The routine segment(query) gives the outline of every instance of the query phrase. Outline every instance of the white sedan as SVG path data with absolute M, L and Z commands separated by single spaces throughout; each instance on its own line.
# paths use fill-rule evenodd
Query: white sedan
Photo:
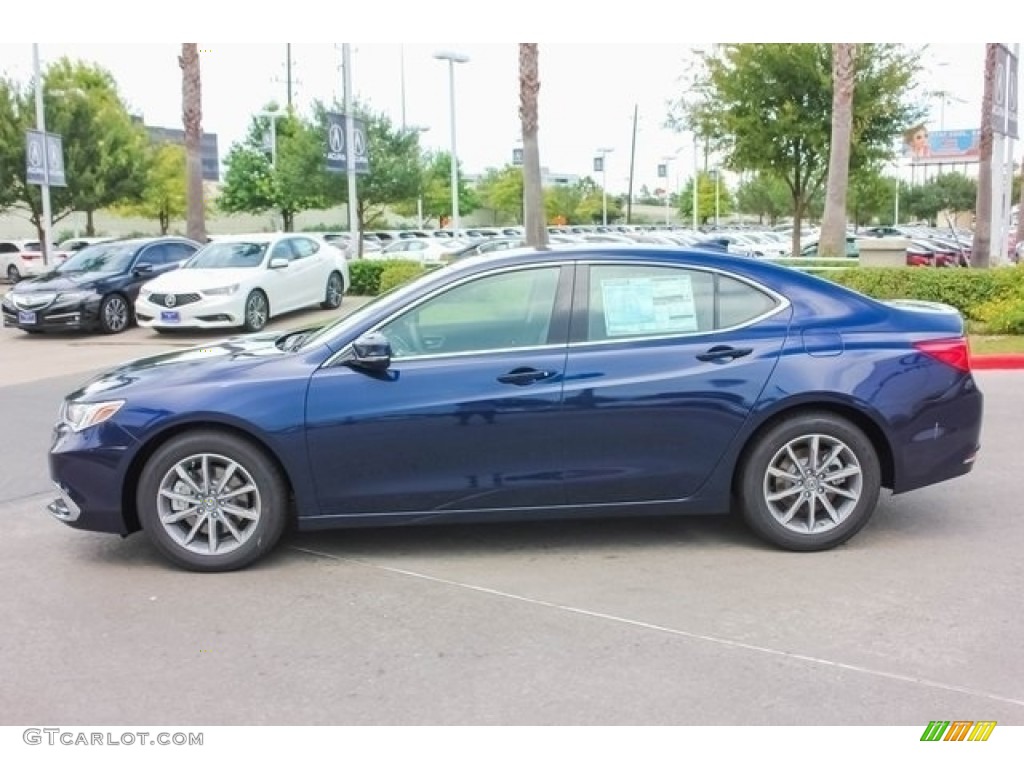
M 179 269 L 160 276 L 144 285 L 134 308 L 139 326 L 165 331 L 181 328 L 240 328 L 248 332 L 261 331 L 270 318 L 288 312 L 317 305 L 327 309 L 337 308 L 350 284 L 348 265 L 343 253 L 315 235 L 278 233 L 219 237 L 204 247 Z

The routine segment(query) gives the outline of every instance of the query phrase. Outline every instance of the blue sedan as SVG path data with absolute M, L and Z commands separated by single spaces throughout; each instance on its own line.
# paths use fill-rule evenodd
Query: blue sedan
M 376 299 L 350 315 L 322 328 L 250 335 L 131 362 L 93 379 L 65 399 L 48 459 L 58 494 L 48 509 L 74 528 L 125 534 L 141 529 L 170 561 L 196 571 L 225 571 L 249 565 L 274 548 L 289 523 L 302 530 L 357 526 L 738 511 L 758 536 L 789 551 L 823 550 L 845 542 L 868 522 L 883 486 L 898 494 L 969 473 L 979 448 L 983 398 L 972 376 L 962 317 L 950 306 L 908 301 L 883 303 L 797 270 L 740 257 L 656 246 L 589 244 L 548 251 L 517 250 L 460 260 Z

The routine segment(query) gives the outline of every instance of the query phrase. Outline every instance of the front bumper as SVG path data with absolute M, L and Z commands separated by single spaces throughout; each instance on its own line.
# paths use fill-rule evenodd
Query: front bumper
M 51 479 L 58 488 L 58 495 L 46 508 L 57 519 L 71 527 L 92 531 L 116 533 L 124 535 L 137 529 L 131 522 L 135 516 L 125 509 L 124 488 L 130 462 L 138 443 L 123 429 L 114 423 L 106 422 L 76 433 L 60 422 L 55 429 L 48 459 Z
M 99 307 L 101 299 L 97 295 L 96 299 L 64 304 L 57 302 L 39 308 L 21 309 L 6 300 L 2 303 L 3 327 L 19 328 L 23 330 L 80 330 L 96 328 L 99 318 Z
M 154 303 L 147 298 L 141 297 L 135 302 L 135 315 L 138 326 L 146 328 L 173 329 L 197 329 L 235 328 L 244 325 L 244 296 L 236 293 L 230 296 L 216 297 L 203 297 L 200 301 L 168 308 L 164 305 Z

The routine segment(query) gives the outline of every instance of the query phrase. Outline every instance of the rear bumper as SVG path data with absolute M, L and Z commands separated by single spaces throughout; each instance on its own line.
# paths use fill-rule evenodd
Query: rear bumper
M 969 473 L 973 468 L 981 445 L 980 438 L 984 400 L 972 377 L 968 375 L 949 396 L 936 400 L 900 429 L 893 492 L 901 493 L 942 482 Z

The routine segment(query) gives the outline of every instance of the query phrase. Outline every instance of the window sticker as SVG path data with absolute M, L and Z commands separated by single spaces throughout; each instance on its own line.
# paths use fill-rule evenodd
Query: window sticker
M 686 273 L 674 276 L 610 279 L 601 281 L 606 333 L 609 337 L 694 332 L 698 330 L 691 276 Z

